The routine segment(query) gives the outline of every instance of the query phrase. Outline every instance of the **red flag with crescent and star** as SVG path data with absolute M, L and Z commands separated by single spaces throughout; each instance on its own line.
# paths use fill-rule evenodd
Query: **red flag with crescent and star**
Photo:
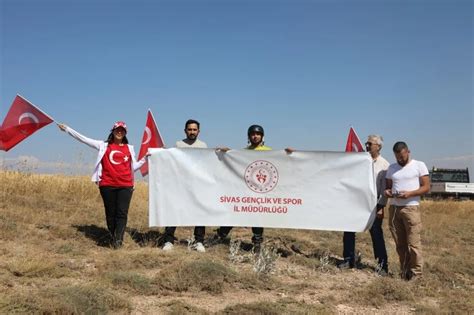
M 20 95 L 17 95 L 14 100 L 0 128 L 0 150 L 8 151 L 16 145 L 40 129 L 54 121 L 51 117 L 42 111 Z
M 346 145 L 345 151 L 348 152 L 363 152 L 365 151 L 363 146 L 361 142 L 354 129 L 351 126 L 347 140 Z
M 161 136 L 152 113 L 150 109 L 149 109 L 147 114 L 147 118 L 140 149 L 138 157 L 139 161 L 143 156 L 145 156 L 149 148 L 160 148 L 164 147 L 164 142 Z M 140 169 L 142 176 L 146 176 L 148 173 L 148 162 L 145 162 Z

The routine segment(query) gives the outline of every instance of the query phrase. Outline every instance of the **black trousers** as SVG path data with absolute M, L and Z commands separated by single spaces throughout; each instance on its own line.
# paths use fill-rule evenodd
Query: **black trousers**
M 201 242 L 201 244 L 204 240 L 205 232 L 205 227 L 203 226 L 196 226 L 194 230 L 194 234 L 195 242 Z M 175 238 L 174 235 L 176 228 L 177 227 L 167 227 L 165 228 L 165 232 L 164 241 L 167 242 L 174 243 Z
M 128 211 L 133 192 L 133 187 L 117 187 L 103 186 L 99 188 L 103 201 L 105 209 L 106 219 L 108 229 L 112 236 L 113 241 L 121 245 L 124 235 L 128 217 Z
M 378 264 L 386 271 L 388 271 L 388 264 L 387 253 L 383 233 L 382 227 L 383 219 L 376 218 L 370 230 L 372 241 L 374 254 L 374 258 L 378 260 Z M 348 261 L 352 266 L 355 262 L 355 232 L 344 232 L 343 239 L 343 256 L 345 261 Z
M 263 236 L 264 228 L 260 227 L 252 227 L 253 236 L 252 238 L 252 242 L 255 243 L 261 243 L 263 240 Z M 217 231 L 218 235 L 222 238 L 225 238 L 230 232 L 233 227 L 229 226 L 223 226 L 225 227 L 220 227 Z

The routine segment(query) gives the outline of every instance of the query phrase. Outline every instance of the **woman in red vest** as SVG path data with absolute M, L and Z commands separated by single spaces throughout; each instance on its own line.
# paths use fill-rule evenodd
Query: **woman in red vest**
M 91 181 L 97 182 L 104 203 L 107 226 L 112 238 L 112 247 L 116 249 L 121 247 L 123 243 L 123 239 L 128 217 L 128 211 L 134 188 L 134 172 L 140 168 L 146 161 L 147 155 L 139 161 L 136 160 L 133 146 L 128 144 L 127 133 L 127 127 L 124 121 L 118 121 L 114 124 L 106 141 L 100 140 L 95 140 L 84 136 L 73 129 L 63 124 L 58 124 L 59 128 L 67 133 L 77 140 L 99 151 Z

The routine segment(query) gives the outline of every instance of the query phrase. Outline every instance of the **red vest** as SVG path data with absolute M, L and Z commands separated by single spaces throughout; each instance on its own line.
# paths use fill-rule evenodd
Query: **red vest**
M 109 144 L 106 150 L 106 152 L 101 161 L 102 167 L 102 172 L 101 179 L 98 186 L 126 187 L 133 187 L 133 176 L 131 168 L 132 158 L 127 145 Z

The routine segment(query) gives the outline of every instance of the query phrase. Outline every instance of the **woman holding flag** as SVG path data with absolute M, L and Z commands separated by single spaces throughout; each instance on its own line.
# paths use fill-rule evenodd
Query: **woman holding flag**
M 128 144 L 127 133 L 127 127 L 124 121 L 117 121 L 113 126 L 109 135 L 106 141 L 100 140 L 96 140 L 88 138 L 69 127 L 63 124 L 58 124 L 59 128 L 77 140 L 99 151 L 91 181 L 97 182 L 104 203 L 107 226 L 112 238 L 112 247 L 116 249 L 121 247 L 123 243 L 123 239 L 128 217 L 128 211 L 134 188 L 134 172 L 140 168 L 146 161 L 148 154 L 143 157 L 140 161 L 136 161 L 134 147 Z

